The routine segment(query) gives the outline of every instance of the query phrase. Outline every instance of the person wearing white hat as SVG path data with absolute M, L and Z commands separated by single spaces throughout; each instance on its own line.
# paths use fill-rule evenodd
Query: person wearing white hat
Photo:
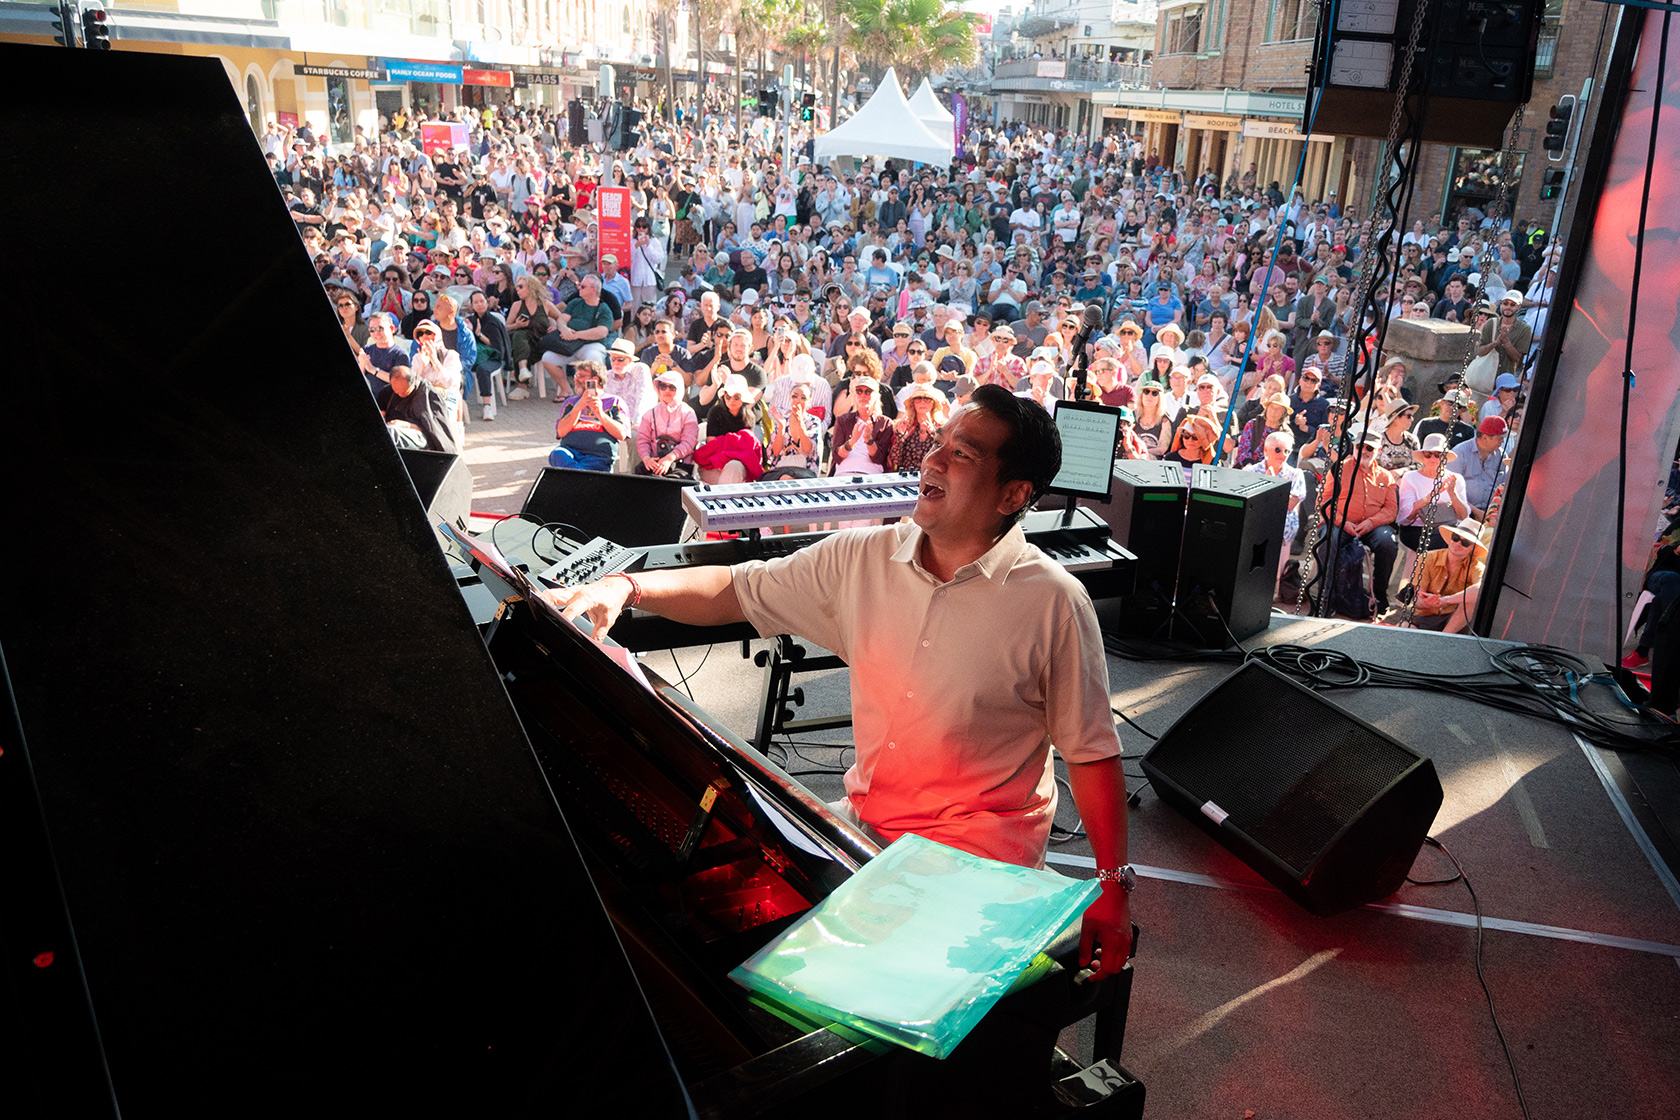
M 639 460 L 635 473 L 661 476 L 692 477 L 692 455 L 698 443 L 698 416 L 682 398 L 683 380 L 675 370 L 665 370 L 652 379 L 658 400 L 643 416 L 637 427 L 636 442 Z
M 1053 415 L 1058 401 L 1051 382 L 1056 378 L 1055 367 L 1049 362 L 1041 359 L 1033 362 L 1028 371 L 1028 384 L 1026 388 L 1016 392 L 1016 396 L 1033 400 Z
M 1157 344 L 1165 346 L 1173 350 L 1175 362 L 1181 364 L 1186 360 L 1181 350 L 1187 336 L 1183 328 L 1176 322 L 1168 322 L 1155 328 Z
M 763 436 L 763 415 L 753 391 L 744 377 L 737 373 L 729 373 L 724 377 L 716 398 L 706 416 L 707 440 L 703 448 L 720 437 L 743 431 L 750 432 L 756 437 Z M 739 458 L 730 458 L 720 466 L 701 467 L 699 473 L 702 481 L 711 484 L 732 484 L 748 481 L 745 465 Z M 700 461 L 708 461 L 703 453 Z
M 1497 315 L 1482 325 L 1478 338 L 1477 355 L 1481 356 L 1497 352 L 1499 373 L 1515 375 L 1521 372 L 1525 358 L 1534 340 L 1532 328 L 1518 313 L 1524 301 L 1521 293 L 1513 289 L 1504 293 L 1497 305 Z
M 1457 522 L 1469 516 L 1469 504 L 1462 476 L 1443 467 L 1456 458 L 1440 432 L 1425 437 L 1418 449 L 1410 453 L 1417 467 L 1401 476 L 1397 523 L 1401 543 L 1413 552 L 1443 547 L 1445 542 L 1439 535 L 1440 526 Z M 1427 543 L 1422 538 L 1422 527 L 1427 519 L 1435 530 Z
M 1413 623 L 1417 628 L 1447 633 L 1460 633 L 1466 629 L 1474 613 L 1484 572 L 1488 551 L 1482 540 L 1483 524 L 1473 518 L 1443 526 L 1444 546 L 1425 553 L 1421 574 L 1410 589 L 1415 597 Z
M 602 391 L 604 395 L 617 397 L 623 403 L 627 419 L 633 427 L 639 424 L 642 417 L 655 402 L 656 396 L 650 367 L 638 360 L 634 346 L 628 338 L 620 336 L 608 350 L 607 373 L 603 378 Z

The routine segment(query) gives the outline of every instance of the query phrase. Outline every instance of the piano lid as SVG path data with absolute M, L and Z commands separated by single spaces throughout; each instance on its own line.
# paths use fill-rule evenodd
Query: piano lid
M 219 61 L 211 58 L 0 45 L 19 102 L 10 132 L 26 150 L 55 152 L 53 177 L 5 176 L 0 207 L 32 216 L 10 235 L 35 274 L 18 292 L 10 354 L 35 393 L 3 450 L 11 502 L 0 637 L 18 724 L 0 728 L 0 842 L 37 858 L 0 860 L 6 911 L 0 1025 L 19 1044 L 0 1056 L 0 1111 L 9 1117 L 319 1112 L 502 1115 L 563 1112 L 590 1085 L 632 1087 L 638 1116 L 693 1114 L 640 989 L 472 622 Z M 194 260 L 215 278 L 192 285 L 192 299 L 112 299 L 95 315 L 67 314 L 62 293 L 85 288 L 85 261 L 62 250 L 65 230 L 107 230 L 133 260 L 166 260 L 182 232 L 159 215 L 159 201 L 191 199 Z M 50 507 L 54 516 L 50 554 L 25 529 Z

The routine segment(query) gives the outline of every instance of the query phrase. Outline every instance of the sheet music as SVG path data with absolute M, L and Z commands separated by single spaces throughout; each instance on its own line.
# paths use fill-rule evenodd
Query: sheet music
M 1062 442 L 1062 466 L 1051 485 L 1053 490 L 1061 491 L 1072 490 L 1092 494 L 1109 493 L 1118 420 L 1113 413 L 1067 407 L 1057 408 L 1055 420 Z

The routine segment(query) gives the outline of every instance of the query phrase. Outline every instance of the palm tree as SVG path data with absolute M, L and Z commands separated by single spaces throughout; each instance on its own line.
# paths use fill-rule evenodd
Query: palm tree
M 707 28 L 712 28 L 711 35 L 716 36 L 729 22 L 728 15 L 732 8 L 727 0 L 690 0 L 690 9 L 693 15 L 695 40 L 697 53 L 697 84 L 701 121 L 704 116 L 703 110 L 707 89 L 706 56 Z
M 926 29 L 922 37 L 922 56 L 918 61 L 919 72 L 911 71 L 912 86 L 918 77 L 930 77 L 953 67 L 964 67 L 974 65 L 980 57 L 980 47 L 976 31 L 976 19 L 972 14 L 947 7 Z
M 659 18 L 659 33 L 664 46 L 667 92 L 666 112 L 668 120 L 674 124 L 675 118 L 675 87 L 673 54 L 676 47 L 675 23 L 680 0 L 653 0 L 653 6 Z
M 825 13 L 809 0 L 799 0 L 790 11 L 781 35 L 781 44 L 784 50 L 799 57 L 801 76 L 812 89 L 820 84 L 821 53 L 833 38 L 833 31 L 825 19 Z
M 910 83 L 954 65 L 969 65 L 978 58 L 979 46 L 974 30 L 976 17 L 948 5 L 944 0 L 840 0 L 844 22 L 848 26 L 851 46 L 859 58 L 873 65 L 880 72 L 891 66 Z

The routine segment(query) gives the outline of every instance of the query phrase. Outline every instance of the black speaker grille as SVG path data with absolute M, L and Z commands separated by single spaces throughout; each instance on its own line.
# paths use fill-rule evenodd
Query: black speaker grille
M 1340 715 L 1328 716 L 1319 698 L 1296 687 L 1279 688 L 1281 678 L 1251 663 L 1218 687 L 1218 704 L 1203 703 L 1184 716 L 1150 753 L 1150 762 L 1167 778 L 1228 814 L 1228 821 L 1302 877 L 1340 829 L 1420 760 L 1416 754 Z

